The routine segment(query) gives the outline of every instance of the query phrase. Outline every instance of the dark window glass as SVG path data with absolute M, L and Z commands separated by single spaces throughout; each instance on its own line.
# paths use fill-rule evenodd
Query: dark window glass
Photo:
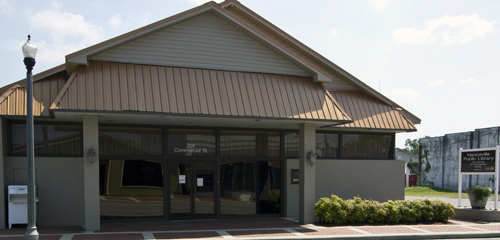
M 284 139 L 285 143 L 284 144 L 284 153 L 285 157 L 290 158 L 298 158 L 299 156 L 299 136 L 297 132 L 285 132 Z
M 125 160 L 123 166 L 122 182 L 122 186 L 151 187 L 163 187 L 163 179 L 161 163 L 157 162 L 141 160 Z
M 220 146 L 221 156 L 226 157 L 280 157 L 280 136 L 279 132 L 257 131 L 221 131 L 221 140 Z
M 205 156 L 210 157 L 216 155 L 216 146 L 215 148 L 216 141 L 215 130 L 201 130 L 179 129 L 168 129 L 167 134 L 168 155 L 173 156 L 193 156 L 198 157 Z
M 164 213 L 164 183 L 163 185 L 164 178 L 161 160 L 101 160 L 100 175 L 106 177 L 99 179 L 102 191 L 100 197 L 100 213 L 101 219 L 140 218 L 163 217 Z
M 379 135 L 357 134 L 344 134 L 343 137 L 342 147 L 343 147 L 343 158 L 376 159 L 386 159 L 393 158 L 393 139 L 392 135 Z
M 220 167 L 220 184 L 221 194 L 220 192 L 221 212 L 222 215 L 248 215 L 259 214 L 280 213 L 280 205 L 281 201 L 280 197 L 281 181 L 281 161 L 228 161 L 222 160 Z
M 163 132 L 162 128 L 151 128 L 129 127 L 121 127 L 101 126 L 99 129 L 99 150 L 101 156 L 158 156 L 163 155 Z
M 83 156 L 83 134 L 81 125 L 69 125 L 35 124 L 34 127 L 34 152 L 35 156 Z M 26 124 L 11 124 L 10 156 L 26 156 Z
M 321 133 L 316 133 L 316 153 L 318 156 L 318 158 L 338 158 L 339 156 L 339 134 Z

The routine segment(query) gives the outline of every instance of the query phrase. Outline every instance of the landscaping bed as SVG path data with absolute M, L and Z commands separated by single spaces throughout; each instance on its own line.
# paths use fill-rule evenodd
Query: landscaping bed
M 372 200 L 363 200 L 357 196 L 353 199 L 344 200 L 333 194 L 330 198 L 321 198 L 315 205 L 315 216 L 320 224 L 336 224 L 340 225 L 349 224 L 396 224 L 403 223 L 407 224 L 418 223 L 433 223 L 446 221 L 455 214 L 453 205 L 439 200 L 435 200 L 423 199 L 425 200 L 390 201 L 382 203 Z

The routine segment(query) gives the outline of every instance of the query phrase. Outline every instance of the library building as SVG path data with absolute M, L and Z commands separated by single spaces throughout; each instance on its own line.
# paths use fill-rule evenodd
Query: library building
M 395 157 L 395 133 L 415 131 L 420 119 L 310 48 L 306 46 L 236 0 L 228 0 L 221 3 L 210 2 L 135 30 L 67 55 L 63 64 L 33 75 L 33 96 L 28 95 L 26 78 L 0 88 L 0 191 L 0 229 L 9 228 L 10 186 L 27 186 L 26 98 L 33 97 L 35 173 L 38 226 L 81 226 L 88 231 L 99 231 L 101 222 L 268 217 L 286 217 L 299 219 L 301 223 L 314 223 L 314 204 L 320 198 L 334 194 L 346 199 L 356 196 L 381 201 L 404 199 L 405 165 Z

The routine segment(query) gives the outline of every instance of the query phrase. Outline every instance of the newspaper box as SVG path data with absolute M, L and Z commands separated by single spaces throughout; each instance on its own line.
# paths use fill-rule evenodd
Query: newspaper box
M 27 224 L 28 200 L 28 189 L 26 185 L 12 185 L 8 187 L 8 201 L 9 223 L 9 230 L 12 226 L 12 224 Z

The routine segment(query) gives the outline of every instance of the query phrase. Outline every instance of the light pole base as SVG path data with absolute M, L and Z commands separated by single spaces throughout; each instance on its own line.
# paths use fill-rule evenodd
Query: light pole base
M 39 240 L 39 233 L 37 232 L 37 228 L 35 227 L 31 228 L 28 228 L 26 233 L 25 234 L 24 239 L 27 240 Z

